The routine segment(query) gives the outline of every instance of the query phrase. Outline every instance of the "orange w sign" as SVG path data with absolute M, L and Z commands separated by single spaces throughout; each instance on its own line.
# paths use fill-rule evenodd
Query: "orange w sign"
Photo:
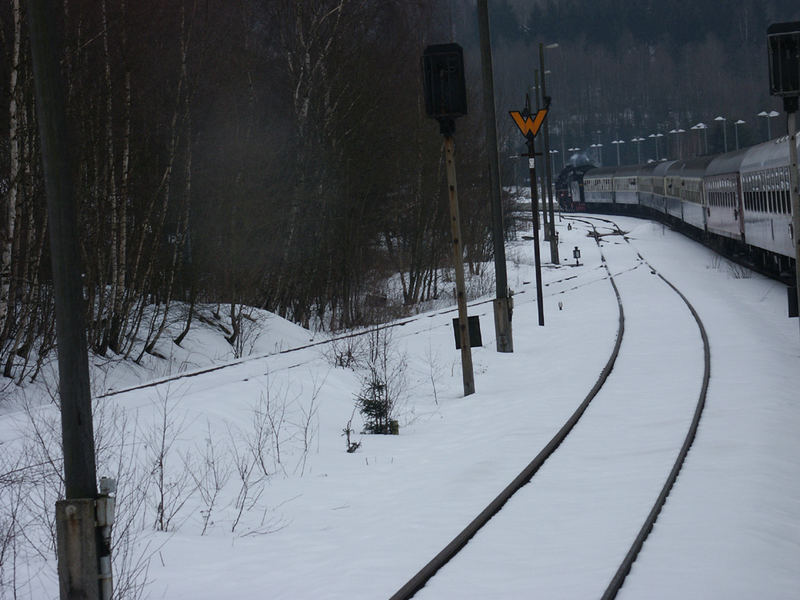
M 547 114 L 548 110 L 546 109 L 540 109 L 532 120 L 530 117 L 523 117 L 519 111 L 510 111 L 510 114 L 517 126 L 525 137 L 536 136 Z

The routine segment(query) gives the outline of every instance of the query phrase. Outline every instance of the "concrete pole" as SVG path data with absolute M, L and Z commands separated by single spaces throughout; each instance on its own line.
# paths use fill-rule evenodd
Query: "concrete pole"
M 724 118 L 723 121 L 723 128 L 724 148 L 724 152 L 727 153 L 728 152 L 727 137 L 727 122 Z
M 57 553 L 61 600 L 100 598 L 100 554 L 108 556 L 101 543 L 95 523 L 95 502 L 98 496 L 97 489 L 84 305 L 77 231 L 77 215 L 73 174 L 73 151 L 65 106 L 65 96 L 60 67 L 61 50 L 57 24 L 59 10 L 53 10 L 53 3 L 47 0 L 28 0 L 28 10 L 35 91 L 47 205 L 55 307 L 64 465 L 65 499 L 56 504 Z
M 454 157 L 454 141 L 452 136 L 445 136 L 446 165 L 451 222 L 451 231 L 452 237 L 458 311 L 462 366 L 462 374 L 464 395 L 467 396 L 475 392 L 473 369 L 468 323 L 467 302 L 466 298 L 460 218 L 457 194 L 456 175 Z
M 543 202 L 542 221 L 545 242 L 549 240 L 549 234 L 548 215 L 546 199 L 547 197 L 545 189 L 546 185 L 546 182 L 544 177 L 540 175 L 541 182 L 537 181 L 537 198 L 538 196 L 538 189 L 542 191 L 544 203 Z M 536 111 L 543 107 L 543 96 L 542 91 L 543 71 L 535 68 L 534 72 L 536 95 Z
M 483 90 L 484 118 L 486 125 L 486 141 L 489 160 L 490 200 L 491 204 L 496 283 L 496 298 L 494 302 L 494 315 L 497 352 L 513 352 L 513 340 L 511 322 L 512 310 L 508 291 L 501 192 L 501 184 L 499 171 L 494 91 L 491 46 L 488 13 L 488 0 L 478 0 L 478 18 L 480 41 Z
M 797 142 L 796 111 L 787 112 L 787 121 L 789 137 L 790 171 L 790 189 L 793 218 L 793 241 L 795 248 L 795 289 L 798 301 L 798 307 L 800 307 L 800 192 L 798 180 L 798 163 Z M 798 322 L 800 325 L 800 317 L 798 317 Z
M 551 263 L 558 265 L 560 262 L 558 250 L 558 246 L 554 220 L 552 164 L 550 158 L 549 127 L 549 121 L 545 118 L 544 127 L 544 147 L 543 154 L 546 164 L 545 176 L 546 182 L 546 195 L 545 212 L 549 214 L 549 222 L 545 219 L 547 230 L 546 240 L 550 241 L 550 251 Z M 544 45 L 540 41 L 539 46 L 539 50 L 542 96 L 546 107 L 547 104 L 546 85 L 546 77 L 544 65 Z

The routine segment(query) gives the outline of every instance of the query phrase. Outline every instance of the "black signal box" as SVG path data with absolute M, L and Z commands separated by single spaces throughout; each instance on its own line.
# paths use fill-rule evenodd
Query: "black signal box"
M 466 91 L 462 47 L 456 43 L 429 45 L 424 51 L 422 59 L 423 80 L 426 110 L 427 116 L 438 119 L 453 119 L 467 114 Z
M 775 96 L 794 97 L 800 96 L 800 22 L 787 22 L 769 25 L 767 32 L 769 57 L 770 93 Z
M 482 339 L 479 318 L 478 316 L 468 316 L 468 329 L 470 340 L 470 347 L 482 347 Z M 455 342 L 456 349 L 461 349 L 461 344 L 459 322 L 458 318 L 452 319 Z

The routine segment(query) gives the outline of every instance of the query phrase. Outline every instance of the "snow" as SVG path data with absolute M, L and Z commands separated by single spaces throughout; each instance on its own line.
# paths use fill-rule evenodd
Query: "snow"
M 353 400 L 359 392 L 361 372 L 333 366 L 331 343 L 273 315 L 263 315 L 264 333 L 253 342 L 253 357 L 233 361 L 226 343 L 209 327 L 191 332 L 182 349 L 162 346 L 174 359 L 158 373 L 155 358 L 142 370 L 119 364 L 105 367 L 101 392 L 129 387 L 182 369 L 189 372 L 228 360 L 228 368 L 100 398 L 97 402 L 105 442 L 99 474 L 120 477 L 120 513 L 139 506 L 129 556 L 149 559 L 146 593 L 152 598 L 187 599 L 221 598 L 388 598 L 466 526 L 537 454 L 578 406 L 597 379 L 616 341 L 618 306 L 601 261 L 601 250 L 620 290 L 627 323 L 620 356 L 611 378 L 569 437 L 532 480 L 416 597 L 421 598 L 584 598 L 601 596 L 660 491 L 692 418 L 702 376 L 702 344 L 696 325 L 682 301 L 635 256 L 637 252 L 687 296 L 704 322 L 711 345 L 711 383 L 697 437 L 669 499 L 621 591 L 620 598 L 796 598 L 800 587 L 800 428 L 800 336 L 796 320 L 786 319 L 786 287 L 753 273 L 743 278 L 707 249 L 656 223 L 614 216 L 631 241 L 608 235 L 599 249 L 579 222 L 558 221 L 562 266 L 543 264 L 545 327 L 538 327 L 531 241 L 520 240 L 507 245 L 509 281 L 514 291 L 513 354 L 495 352 L 491 296 L 472 301 L 470 315 L 480 315 L 484 346 L 473 350 L 476 394 L 463 398 L 459 354 L 453 343 L 454 305 L 420 314 L 391 329 L 391 360 L 406 365 L 397 436 L 365 436 Z M 186 472 L 201 473 L 210 439 L 229 475 L 202 536 L 204 503 L 197 492 L 190 495 L 166 532 L 154 531 L 153 435 L 166 411 L 171 424 L 167 474 L 175 481 Z M 242 488 L 233 463 L 254 441 L 254 421 L 268 411 L 277 424 L 278 448 L 270 437 L 264 452 L 269 477 L 253 483 L 239 519 L 236 501 Z M 54 561 L 31 556 L 17 559 L 33 582 L 20 590 L 19 598 L 57 598 Z M 8 409 L 0 419 L 0 442 L 12 453 L 23 446 L 30 420 L 25 411 Z M 343 430 L 350 419 L 359 450 L 347 454 Z M 42 419 L 57 417 L 52 406 L 28 411 Z M 573 266 L 572 247 L 581 247 L 581 266 Z M 134 481 L 150 483 L 146 492 L 136 492 Z M 542 241 L 543 262 L 550 256 Z

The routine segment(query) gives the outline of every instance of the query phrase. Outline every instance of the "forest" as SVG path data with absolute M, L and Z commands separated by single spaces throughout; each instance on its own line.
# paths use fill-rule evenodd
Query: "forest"
M 81 258 L 90 350 L 97 355 L 137 360 L 156 349 L 171 319 L 181 318 L 184 332 L 171 341 L 180 345 L 199 304 L 213 305 L 228 325 L 229 341 L 235 347 L 248 306 L 264 308 L 310 328 L 336 330 L 371 323 L 377 318 L 374 308 L 398 290 L 395 310 L 401 312 L 445 292 L 450 256 L 442 142 L 436 123 L 425 117 L 419 60 L 426 45 L 455 40 L 465 48 L 470 114 L 457 122 L 456 139 L 465 262 L 478 275 L 492 253 L 487 164 L 481 103 L 475 0 L 139 0 L 63 0 L 57 16 L 62 25 L 61 60 L 77 170 Z M 747 122 L 738 132 L 744 145 L 766 137 L 756 112 L 780 106 L 766 94 L 765 27 L 770 21 L 800 19 L 800 10 L 787 0 L 673 3 L 490 0 L 502 177 L 504 184 L 528 185 L 516 172 L 523 141 L 505 114 L 522 107 L 538 66 L 538 43 L 559 43 L 547 54 L 551 144 L 565 156 L 566 148 L 666 131 L 724 114 L 730 139 L 735 118 Z M 18 384 L 35 377 L 54 346 L 54 317 L 44 191 L 24 0 L 9 0 L 0 6 L 0 98 L 0 373 Z M 721 151 L 719 127 L 709 129 L 711 151 Z M 699 137 L 686 135 L 686 151 L 699 152 Z M 622 161 L 631 159 L 635 144 L 626 144 Z
M 334 330 L 371 322 L 368 297 L 385 301 L 387 279 L 393 276 L 402 295 L 400 311 L 441 292 L 440 268 L 450 263 L 442 142 L 436 123 L 424 115 L 419 63 L 423 47 L 442 40 L 443 9 L 434 2 L 328 0 L 208 1 L 64 0 L 63 71 L 77 167 L 81 254 L 90 350 L 98 355 L 138 359 L 155 348 L 178 305 L 188 331 L 197 303 L 216 304 L 235 346 L 246 306 L 262 307 L 306 326 Z M 18 382 L 35 376 L 55 342 L 46 217 L 24 1 L 10 0 L 0 10 L 4 51 L 0 77 L 4 108 L 1 119 L 0 171 L 3 175 L 0 288 L 0 372 Z M 491 251 L 479 119 L 470 114 L 459 128 L 459 171 L 466 261 L 479 270 Z

